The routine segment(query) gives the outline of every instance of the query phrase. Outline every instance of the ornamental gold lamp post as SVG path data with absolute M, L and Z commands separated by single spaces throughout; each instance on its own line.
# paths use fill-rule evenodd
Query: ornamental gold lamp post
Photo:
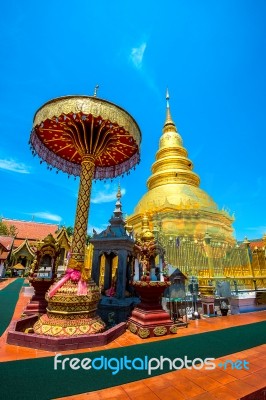
M 170 334 L 175 334 L 180 324 L 173 322 L 168 313 L 163 309 L 161 301 L 163 293 L 170 285 L 170 281 L 163 281 L 153 280 L 151 276 L 151 264 L 154 264 L 156 255 L 163 256 L 164 251 L 149 228 L 149 223 L 148 218 L 145 214 L 142 219 L 142 231 L 135 245 L 135 251 L 138 256 L 142 270 L 143 275 L 132 282 L 132 285 L 140 297 L 141 301 L 134 309 L 131 316 L 128 320 L 128 329 L 133 333 L 144 339 L 151 337 L 157 337 Z
M 57 172 L 62 171 L 69 175 L 80 176 L 80 182 L 75 221 L 71 254 L 66 274 L 62 279 L 51 286 L 46 297 L 48 301 L 47 313 L 40 317 L 34 326 L 34 332 L 41 335 L 64 336 L 91 334 L 103 331 L 105 323 L 95 314 L 100 295 L 98 287 L 86 274 L 84 266 L 84 259 L 91 189 L 93 179 L 102 179 L 113 178 L 125 173 L 139 162 L 139 149 L 141 138 L 141 132 L 135 120 L 123 109 L 110 102 L 97 98 L 95 91 L 94 96 L 68 96 L 54 99 L 43 105 L 36 113 L 34 117 L 33 128 L 30 138 L 30 143 L 33 154 L 37 154 L 47 164 L 49 169 L 56 168 Z

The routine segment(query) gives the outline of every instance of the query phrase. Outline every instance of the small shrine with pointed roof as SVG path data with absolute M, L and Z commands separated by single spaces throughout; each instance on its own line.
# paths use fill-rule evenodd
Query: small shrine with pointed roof
M 113 213 L 108 226 L 105 230 L 98 234 L 94 231 L 93 237 L 90 241 L 94 247 L 92 266 L 92 278 L 101 289 L 102 296 L 98 310 L 101 317 L 107 324 L 110 323 L 111 314 L 116 319 L 115 323 L 125 321 L 133 307 L 138 301 L 133 295 L 132 288 L 130 284 L 134 274 L 133 268 L 134 252 L 134 241 L 133 237 L 126 229 L 126 223 L 123 217 L 121 199 L 121 191 L 119 186 L 117 194 L 117 199 Z

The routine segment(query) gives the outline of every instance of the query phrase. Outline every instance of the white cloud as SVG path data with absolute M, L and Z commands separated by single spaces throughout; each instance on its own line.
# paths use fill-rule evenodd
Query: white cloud
M 34 213 L 28 214 L 38 218 L 50 220 L 55 222 L 59 222 L 63 219 L 59 215 L 53 214 L 49 212 L 36 212 Z
M 26 174 L 30 173 L 29 169 L 26 165 L 22 163 L 18 163 L 15 161 L 11 159 L 0 159 L 0 169 L 2 169 L 18 173 Z
M 131 49 L 130 58 L 133 63 L 133 64 L 137 69 L 141 69 L 142 67 L 142 63 L 145 50 L 147 45 L 146 42 L 143 42 L 139 47 Z
M 135 47 L 130 50 L 129 60 L 138 71 L 144 80 L 147 86 L 152 89 L 161 102 L 161 98 L 162 94 L 157 85 L 156 82 L 154 75 L 154 71 L 152 71 L 150 67 L 149 69 L 147 64 L 144 69 L 143 64 L 143 60 L 145 51 L 146 51 L 148 39 L 145 39 L 139 47 Z
M 105 189 L 107 190 L 102 191 L 102 190 L 97 192 L 93 194 L 91 199 L 91 203 L 96 204 L 107 203 L 116 201 L 117 189 L 118 188 L 113 188 L 112 191 L 108 192 L 109 186 L 108 189 L 105 185 Z M 121 189 L 121 193 L 123 197 L 124 196 L 126 192 L 125 189 Z

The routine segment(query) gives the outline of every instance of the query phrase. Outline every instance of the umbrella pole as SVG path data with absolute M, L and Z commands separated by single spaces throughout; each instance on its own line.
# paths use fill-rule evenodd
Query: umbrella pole
M 73 237 L 71 256 L 68 266 L 71 268 L 76 269 L 82 271 L 84 262 L 85 250 L 87 233 L 88 219 L 91 192 L 92 182 L 94 176 L 95 166 L 95 161 L 93 156 L 89 155 L 84 155 L 81 165 L 81 170 L 79 191 L 78 198 L 75 221 Z

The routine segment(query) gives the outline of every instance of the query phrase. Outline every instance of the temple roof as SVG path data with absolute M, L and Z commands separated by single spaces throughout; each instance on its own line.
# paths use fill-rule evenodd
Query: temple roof
M 14 225 L 16 229 L 16 236 L 14 242 L 14 246 L 17 247 L 23 243 L 25 239 L 32 241 L 42 240 L 49 234 L 55 235 L 56 231 L 58 231 L 58 225 L 31 221 L 27 221 L 17 220 L 2 218 L 2 222 L 9 228 Z
M 262 248 L 265 247 L 265 243 L 264 243 L 263 239 L 252 239 L 254 240 L 250 240 L 250 248 L 253 250 L 258 248 Z
M 14 240 L 14 238 L 10 236 L 3 235 L 1 236 L 0 237 L 0 244 L 6 249 L 4 250 L 10 251 Z
M 1 261 L 5 261 L 10 253 L 9 251 L 5 251 L 0 254 L 0 259 Z
M 13 252 L 13 254 L 19 253 L 22 249 L 26 249 L 26 251 L 34 257 L 35 255 L 34 249 L 31 246 L 28 240 L 29 239 L 25 239 L 20 245 L 21 246 L 16 247 L 16 248 Z
M 69 236 L 65 227 L 63 226 L 57 233 L 57 240 L 59 241 L 63 239 L 64 236 L 65 238 L 70 245 L 70 243 L 71 241 Z
M 3 235 L 1 235 L 0 238 L 0 250 L 2 247 L 2 251 L 0 251 L 0 259 L 1 261 L 5 261 L 10 253 L 11 249 L 12 251 L 12 247 L 14 240 L 14 238 L 9 236 Z

